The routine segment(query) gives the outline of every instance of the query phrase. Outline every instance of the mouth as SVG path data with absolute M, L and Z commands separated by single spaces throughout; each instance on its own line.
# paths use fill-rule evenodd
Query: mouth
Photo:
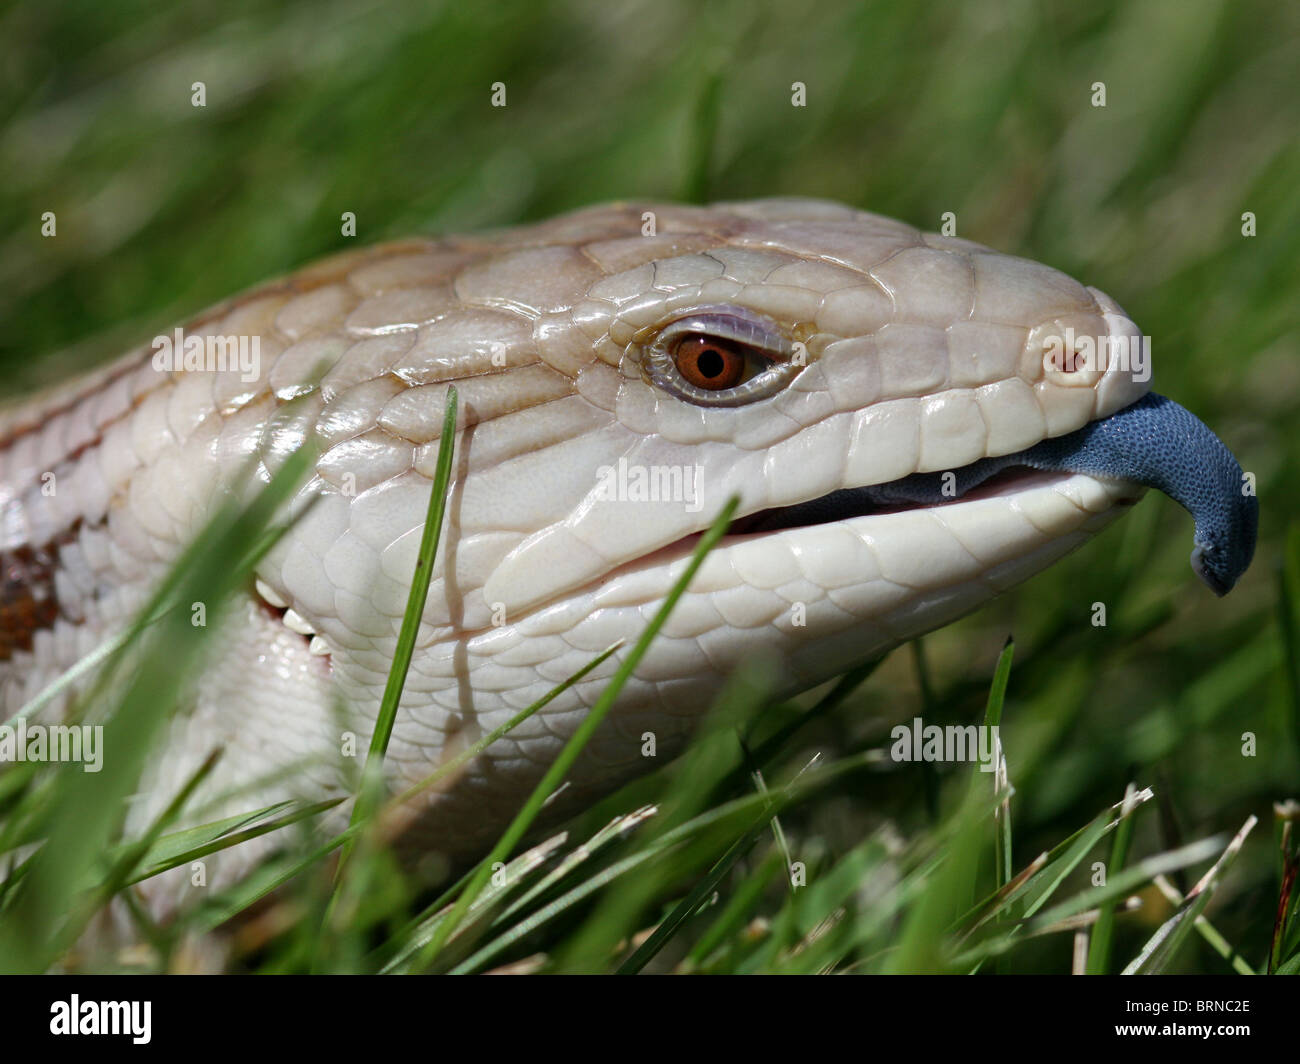
M 1082 522 L 1094 533 L 1141 499 L 1147 488 L 1134 482 L 1023 466 L 1003 468 L 956 496 L 917 490 L 917 485 L 931 477 L 914 475 L 890 483 L 863 488 L 840 489 L 812 500 L 786 506 L 767 508 L 737 517 L 712 553 L 719 556 L 781 543 L 785 549 L 834 552 L 829 537 L 838 527 L 858 538 L 904 546 L 908 540 L 907 531 L 929 515 L 960 541 L 959 552 L 993 566 L 1016 556 L 1017 552 L 1037 550 L 1056 538 L 1074 536 Z M 610 576 L 684 563 L 703 534 L 696 531 L 612 572 Z M 916 555 L 921 558 L 930 544 L 914 543 Z M 940 560 L 931 552 L 929 561 L 942 568 Z M 933 481 L 940 484 L 940 474 L 933 474 Z M 925 497 L 902 499 L 903 494 Z
M 1065 480 L 1071 474 L 1037 469 L 1026 466 L 1009 466 L 988 477 L 961 494 L 945 494 L 944 482 L 938 473 L 930 477 L 914 475 L 889 483 L 862 488 L 840 489 L 815 499 L 792 505 L 765 509 L 739 518 L 732 523 L 730 535 L 742 535 L 771 532 L 800 527 L 809 527 L 856 518 L 890 514 L 919 509 L 929 509 L 985 499 L 1008 497 Z M 1125 502 L 1133 504 L 1141 492 Z
M 734 535 L 756 534 L 926 510 L 937 514 L 952 505 L 994 498 L 1014 508 L 1018 500 L 1073 474 L 1108 484 L 1118 502 L 1140 498 L 1140 487 L 1154 487 L 1179 503 L 1194 517 L 1195 533 L 1191 564 L 1198 577 L 1218 596 L 1230 591 L 1252 560 L 1257 535 L 1258 502 L 1246 485 L 1253 483 L 1224 444 L 1191 413 L 1165 397 L 1150 392 L 1130 406 L 1071 433 L 1047 439 L 1015 454 L 982 458 L 955 470 L 913 474 L 886 484 L 836 490 L 815 499 L 754 513 L 732 526 Z

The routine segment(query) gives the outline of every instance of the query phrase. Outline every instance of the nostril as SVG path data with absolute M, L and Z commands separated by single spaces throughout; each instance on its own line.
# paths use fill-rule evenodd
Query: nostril
M 1032 371 L 1039 375 L 1038 379 L 1066 388 L 1088 388 L 1096 384 L 1106 369 L 1105 345 L 1107 338 L 1104 323 L 1082 316 L 1044 322 L 1030 331 L 1026 354 L 1032 352 L 1041 361 Z
M 1074 374 L 1088 367 L 1090 357 L 1086 345 L 1069 336 L 1065 337 L 1054 337 L 1044 343 L 1045 366 L 1051 372 L 1065 374 Z

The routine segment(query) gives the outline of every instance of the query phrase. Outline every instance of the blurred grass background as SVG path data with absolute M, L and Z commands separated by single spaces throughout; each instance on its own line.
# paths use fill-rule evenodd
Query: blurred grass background
M 861 692 L 804 738 L 809 750 L 854 751 L 879 738 L 881 718 L 978 719 L 1002 639 L 1014 631 L 1018 649 L 1002 728 L 1011 770 L 1017 867 L 1120 797 L 1129 779 L 1156 787 L 1160 812 L 1140 820 L 1134 850 L 1144 853 L 1239 826 L 1253 812 L 1263 820 L 1210 913 L 1232 943 L 1266 944 L 1276 898 L 1271 802 L 1300 795 L 1300 714 L 1278 590 L 1300 471 L 1300 255 L 1300 8 L 1268 2 L 824 3 L 793 9 L 744 3 L 649 2 L 530 4 L 231 2 L 220 6 L 135 0 L 11 5 L 0 20 L 0 395 L 9 396 L 111 357 L 222 297 L 352 242 L 340 235 L 340 214 L 355 211 L 359 241 L 505 225 L 612 198 L 713 199 L 785 194 L 831 197 L 935 230 L 951 210 L 959 235 L 1049 263 L 1112 294 L 1153 338 L 1155 386 L 1204 418 L 1258 478 L 1263 524 L 1256 565 L 1229 598 L 1217 602 L 1189 573 L 1190 521 L 1172 502 L 1154 497 L 1081 552 L 978 614 L 926 639 L 923 655 L 898 650 Z M 924 826 L 934 784 L 921 772 L 867 782 L 854 776 L 792 821 L 804 844 L 835 851 L 881 817 Z M 1069 948 L 1058 936 L 1017 952 L 1019 970 L 1062 970 Z M 1161 916 L 1159 903 L 1121 927 L 1121 956 L 1141 942 Z M 1222 970 L 1225 964 L 1198 941 L 1182 958 L 1188 970 Z M 57 238 L 41 237 L 42 212 L 57 213 Z M 493 82 L 506 83 L 507 107 L 489 106 Z M 791 107 L 791 83 L 807 85 L 807 107 Z M 190 106 L 193 82 L 205 82 L 207 107 Z M 1091 625 L 1093 602 L 1107 604 L 1108 626 Z M 1243 732 L 1258 736 L 1258 756 L 1242 757 Z M 1241 235 L 1245 211 L 1256 215 L 1257 236 Z M 1091 107 L 1095 82 L 1105 83 L 1106 107 Z

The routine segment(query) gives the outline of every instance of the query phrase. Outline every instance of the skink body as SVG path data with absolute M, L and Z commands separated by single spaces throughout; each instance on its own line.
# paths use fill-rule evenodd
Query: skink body
M 386 765 L 394 787 L 423 778 L 451 751 L 490 731 L 619 639 L 635 639 L 686 562 L 694 538 L 730 496 L 739 495 L 741 520 L 709 558 L 573 773 L 560 806 L 567 809 L 658 763 L 642 756 L 650 732 L 660 760 L 680 749 L 726 677 L 746 655 L 764 654 L 792 692 L 966 613 L 1082 544 L 1141 496 L 1142 469 L 1184 479 L 1160 453 L 1164 414 L 1112 442 L 1143 448 L 1144 461 L 1105 468 L 1084 444 L 1057 447 L 1047 462 L 1017 464 L 1016 456 L 1110 419 L 1148 393 L 1147 368 L 1114 352 L 1140 350 L 1141 332 L 1112 299 L 1049 267 L 828 202 L 762 200 L 705 207 L 618 203 L 487 236 L 410 241 L 343 254 L 236 298 L 187 324 L 167 361 L 161 340 L 53 395 L 9 408 L 0 420 L 0 543 L 6 579 L 0 625 L 0 700 L 7 715 L 126 623 L 251 457 L 263 474 L 308 439 L 320 452 L 307 493 L 321 498 L 260 564 L 190 703 L 175 718 L 130 818 L 146 824 L 214 747 L 227 751 L 206 797 L 299 768 L 224 807 L 230 813 L 283 796 L 324 797 L 348 793 L 347 749 L 364 752 L 392 657 L 424 521 L 448 386 L 460 395 L 456 460 L 442 545 Z M 463 856 L 483 849 L 539 778 L 618 665 L 618 654 L 473 762 L 451 787 L 422 800 L 407 835 L 413 846 Z M 1235 461 L 1204 489 L 1227 507 L 1225 541 L 1206 556 L 1234 580 L 1253 548 L 1253 503 L 1229 499 Z M 1183 449 L 1221 462 L 1212 434 L 1191 429 Z M 1013 474 L 962 479 L 978 462 L 1004 457 Z M 1096 354 L 1058 348 L 1064 337 L 1092 339 Z M 235 876 L 259 851 L 251 847 L 220 873 Z

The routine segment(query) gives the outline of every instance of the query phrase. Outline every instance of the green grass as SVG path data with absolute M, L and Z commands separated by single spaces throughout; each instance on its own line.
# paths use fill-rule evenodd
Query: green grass
M 512 223 L 614 197 L 723 198 L 778 194 L 826 195 L 933 229 L 952 210 L 961 235 L 1053 264 L 1112 294 L 1154 338 L 1155 387 L 1197 412 L 1257 476 L 1263 525 L 1256 564 L 1229 598 L 1215 601 L 1189 574 L 1187 515 L 1155 496 L 1075 555 L 974 615 L 792 704 L 771 699 L 761 669 L 736 678 L 687 757 L 599 803 L 550 849 L 528 849 L 455 884 L 412 881 L 371 830 L 392 804 L 337 837 L 319 829 L 320 810 L 280 807 L 178 834 L 173 810 L 140 839 L 120 837 L 120 806 L 194 659 L 168 613 L 124 639 L 124 659 L 151 662 L 94 707 L 113 713 L 130 694 L 121 767 L 98 775 L 13 767 L 0 774 L 0 961 L 22 971 L 114 963 L 145 971 L 194 967 L 190 938 L 238 916 L 225 968 L 256 971 L 586 970 L 1067 972 L 1085 933 L 1088 971 L 1295 971 L 1300 968 L 1295 807 L 1300 785 L 1300 468 L 1299 245 L 1300 107 L 1291 73 L 1300 63 L 1300 16 L 1283 4 L 1168 2 L 1006 5 L 824 4 L 811 16 L 736 4 L 636 3 L 615 14 L 585 4 L 400 6 L 232 3 L 216 9 L 132 1 L 24 6 L 2 15 L 8 62 L 0 82 L 0 372 L 14 395 L 111 356 L 234 291 L 351 243 L 339 233 L 339 214 L 357 212 L 360 240 Z M 247 882 L 212 896 L 170 927 L 141 926 L 148 951 L 106 960 L 66 950 L 94 908 L 133 880 L 275 827 L 284 849 Z M 971 769 L 895 764 L 886 752 L 892 722 L 972 723 L 998 716 L 1010 793 Z M 190 559 L 182 601 L 217 601 L 248 563 L 246 545 L 274 523 L 265 499 L 230 513 Z M 496 80 L 508 83 L 509 107 L 486 106 Z M 193 81 L 208 83 L 208 108 L 188 106 Z M 790 107 L 791 82 L 808 84 L 808 107 Z M 1087 105 L 1094 81 L 1107 83 L 1107 108 Z M 58 237 L 38 233 L 45 210 L 58 213 Z M 1256 214 L 1257 236 L 1241 236 L 1243 211 Z M 1229 844 L 1252 816 L 1259 822 L 1236 850 Z M 1094 602 L 1106 604 L 1106 627 L 1091 624 Z M 1122 811 L 1127 788 L 1150 796 Z

